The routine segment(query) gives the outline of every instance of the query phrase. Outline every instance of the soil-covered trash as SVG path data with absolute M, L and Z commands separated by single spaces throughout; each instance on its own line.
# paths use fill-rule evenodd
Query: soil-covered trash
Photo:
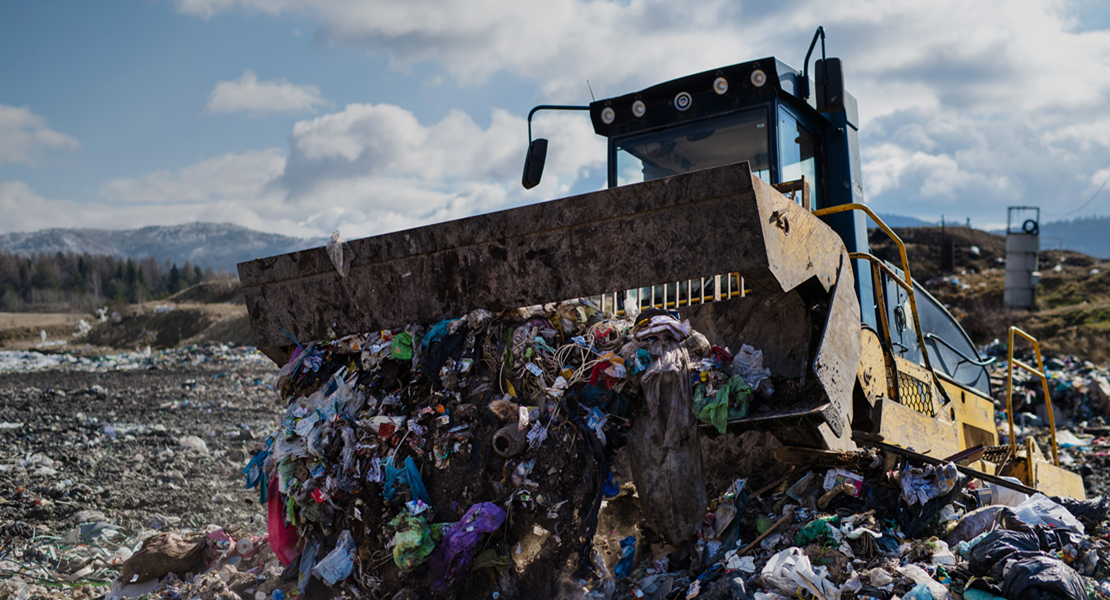
M 254 349 L 211 345 L 156 352 L 131 352 L 86 358 L 63 355 L 41 355 L 21 367 L 12 366 L 11 353 L 0 353 L 0 421 L 0 465 L 0 597 L 18 597 L 16 580 L 25 583 L 28 597 L 95 598 L 105 595 L 127 561 L 140 555 L 143 542 L 150 537 L 172 535 L 185 540 L 221 525 L 243 550 L 266 533 L 265 511 L 256 491 L 243 489 L 241 472 L 276 422 L 273 392 L 278 370 Z M 187 572 L 181 572 L 172 586 L 163 575 L 151 582 L 158 589 L 182 589 Z M 260 544 L 251 561 L 276 562 L 266 543 Z M 244 558 L 233 562 L 244 567 Z

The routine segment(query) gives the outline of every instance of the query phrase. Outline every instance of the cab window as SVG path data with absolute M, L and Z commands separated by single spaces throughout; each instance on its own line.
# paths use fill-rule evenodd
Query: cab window
M 814 200 L 814 207 L 823 206 L 821 187 L 817 169 L 818 145 L 817 137 L 805 129 L 789 112 L 780 107 L 778 127 L 778 148 L 780 171 L 780 182 L 794 181 L 804 176 L 809 183 L 811 196 Z

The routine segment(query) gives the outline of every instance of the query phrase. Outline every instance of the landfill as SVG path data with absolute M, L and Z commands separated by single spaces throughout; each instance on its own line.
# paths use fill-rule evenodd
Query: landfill
M 1103 497 L 1107 439 L 1102 387 L 1107 371 L 1069 357 L 1047 361 L 1062 461 L 1084 475 L 1089 501 L 1029 495 L 971 478 L 955 464 L 866 446 L 855 452 L 776 453 L 774 440 L 731 432 L 728 424 L 773 399 L 776 380 L 754 347 L 720 348 L 671 312 L 655 310 L 617 318 L 582 300 L 493 314 L 479 309 L 457 319 L 299 344 L 288 363 L 277 372 L 252 352 L 222 347 L 33 367 L 20 382 L 63 381 L 67 385 L 14 388 L 15 374 L 0 375 L 4 531 L 0 531 L 0 598 L 63 597 L 233 598 L 628 598 L 873 599 L 1106 598 L 1110 593 L 1110 498 Z M 1021 378 L 1016 433 L 1049 443 L 1036 386 Z M 137 403 L 148 397 L 148 413 L 127 423 L 71 416 L 76 408 L 105 411 Z M 1005 431 L 1004 363 L 992 365 L 1000 434 Z M 136 378 L 128 391 L 94 389 L 93 381 L 106 375 Z M 724 452 L 735 447 L 772 456 L 765 465 L 742 464 Z M 131 470 L 157 482 L 155 491 L 121 487 Z M 74 453 L 48 452 L 47 433 L 71 442 Z M 192 502 L 153 508 L 160 496 L 192 496 Z M 53 407 L 38 415 L 27 411 L 31 402 Z
M 221 528 L 233 540 L 257 540 L 258 555 L 272 555 L 263 540 L 266 515 L 255 494 L 243 489 L 240 472 L 275 423 L 273 397 L 276 368 L 253 348 L 213 344 L 156 351 L 145 350 L 95 355 L 0 352 L 0 363 L 9 367 L 0 373 L 0 598 L 97 598 L 106 595 L 126 559 L 139 552 L 147 537 L 170 533 L 191 539 Z M 212 537 L 210 556 L 216 556 L 230 544 L 217 533 Z M 232 560 L 242 568 L 246 559 L 229 554 L 212 565 L 219 567 Z M 165 597 L 181 584 L 166 580 Z

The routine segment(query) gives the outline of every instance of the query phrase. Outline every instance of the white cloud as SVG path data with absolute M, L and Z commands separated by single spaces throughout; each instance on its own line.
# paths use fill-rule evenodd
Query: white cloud
M 463 112 L 452 112 L 438 122 L 424 125 L 409 112 L 394 105 L 353 104 L 338 112 L 294 124 L 288 158 L 277 148 L 217 156 L 175 171 L 157 171 L 142 177 L 113 179 L 98 188 L 102 201 L 91 204 L 44 198 L 20 181 L 0 184 L 0 207 L 9 220 L 1 226 L 7 231 L 25 231 L 48 227 L 99 227 L 114 228 L 199 221 L 228 221 L 257 229 L 298 236 L 325 236 L 338 227 L 350 238 L 383 233 L 567 195 L 577 182 L 605 163 L 605 141 L 594 136 L 589 120 L 582 114 L 548 114 L 534 118 L 534 129 L 552 139 L 543 184 L 532 190 L 525 191 L 519 183 L 527 141 L 525 120 L 494 109 L 489 127 L 482 128 Z
M 101 196 L 111 201 L 133 204 L 144 203 L 148 204 L 201 203 L 217 199 L 254 199 L 264 196 L 267 184 L 282 173 L 285 162 L 281 149 L 274 148 L 238 154 L 228 154 L 199 162 L 173 173 L 166 171 L 157 171 L 142 178 L 124 178 L 111 180 L 102 184 L 98 190 Z
M 847 88 L 859 99 L 865 180 L 870 202 L 882 210 L 933 218 L 948 202 L 982 221 L 996 219 L 1009 203 L 1045 205 L 1047 216 L 1075 208 L 1092 175 L 1110 163 L 1110 120 L 1101 116 L 1110 100 L 1110 30 L 1096 30 L 1082 17 L 1084 11 L 1105 10 L 1086 0 L 1014 0 L 1003 3 L 977 3 L 954 0 L 921 3 L 860 0 L 832 3 L 815 0 L 787 0 L 775 3 L 727 0 L 552 0 L 540 4 L 493 0 L 448 1 L 438 0 L 337 2 L 333 0 L 174 0 L 180 12 L 210 19 L 231 11 L 268 15 L 295 14 L 317 20 L 317 38 L 386 56 L 401 71 L 420 63 L 431 63 L 462 85 L 480 85 L 498 72 L 536 81 L 538 102 L 581 102 L 588 97 L 584 81 L 589 79 L 599 97 L 624 94 L 674 77 L 773 54 L 798 68 L 816 25 L 825 25 L 829 55 L 843 58 Z M 340 165 L 406 165 L 375 150 L 405 140 L 369 141 L 353 127 L 331 136 L 321 121 L 302 139 L 295 132 L 291 166 L 298 181 L 310 181 L 321 190 L 347 177 Z M 315 177 L 310 174 L 313 152 L 333 153 Z M 328 137 L 326 148 L 312 149 L 316 135 Z M 476 180 L 489 182 L 482 163 Z M 383 132 L 390 128 L 381 123 L 370 131 Z M 1089 210 L 1107 212 L 1096 203 Z M 361 124 L 374 120 L 362 114 Z
M 605 163 L 605 141 L 595 136 L 585 115 L 550 114 L 534 118 L 534 130 L 548 132 L 552 140 L 543 183 L 534 190 L 524 191 L 519 182 L 527 141 L 525 120 L 498 109 L 492 110 L 490 127 L 482 129 L 467 114 L 454 110 L 436 124 L 423 125 L 408 111 L 392 105 L 351 104 L 342 111 L 295 124 L 290 139 L 290 154 L 283 174 L 277 183 L 288 192 L 287 204 L 305 207 L 328 206 L 307 218 L 324 232 L 340 226 L 356 235 L 368 235 L 501 209 L 506 207 L 565 195 L 584 173 Z
M 322 97 L 318 88 L 313 85 L 295 85 L 282 79 L 278 80 L 259 81 L 255 73 L 248 68 L 239 79 L 232 81 L 219 81 L 209 96 L 205 111 L 213 113 L 247 112 L 253 116 L 278 113 L 296 113 L 310 111 L 328 103 Z
M 798 67 L 815 26 L 824 24 L 831 53 L 846 59 L 849 83 L 864 87 L 899 88 L 897 97 L 864 107 L 875 115 L 936 102 L 994 110 L 1000 101 L 1027 110 L 1048 106 L 1085 106 L 1103 101 L 1110 83 L 1110 64 L 1106 61 L 1110 32 L 1077 32 L 1073 3 L 1065 0 L 1016 0 L 1000 4 L 941 0 L 929 4 L 875 0 L 829 3 L 818 0 L 795 0 L 766 5 L 717 0 L 684 3 L 671 0 L 553 0 L 541 4 L 497 0 L 396 2 L 389 0 L 338 2 L 331 0 L 176 0 L 179 11 L 208 18 L 233 10 L 271 14 L 293 13 L 315 15 L 325 39 L 388 55 L 396 67 L 404 68 L 422 62 L 438 62 L 460 82 L 478 82 L 503 70 L 537 80 L 552 99 L 581 98 L 584 79 L 590 79 L 602 94 L 619 93 L 686 73 L 773 54 Z
M 80 146 L 76 139 L 47 127 L 45 118 L 31 112 L 28 107 L 17 107 L 0 104 L 0 164 L 8 162 L 16 163 L 33 164 L 44 151 L 54 149 L 74 149 Z
M 153 225 L 172 225 L 198 221 L 213 222 L 228 222 L 254 229 L 304 237 L 319 236 L 319 230 L 304 225 L 280 211 L 271 210 L 265 198 L 254 198 L 247 200 L 216 198 L 206 202 L 179 202 L 159 204 L 120 204 L 108 201 L 100 202 L 76 202 L 72 200 L 42 197 L 23 181 L 0 182 L 0 211 L 4 216 L 0 232 L 28 232 L 48 228 L 91 228 L 118 229 L 135 228 Z

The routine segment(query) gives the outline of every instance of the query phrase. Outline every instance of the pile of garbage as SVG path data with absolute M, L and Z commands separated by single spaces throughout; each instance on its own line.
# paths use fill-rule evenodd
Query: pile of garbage
M 273 381 L 284 410 L 268 436 L 232 434 L 259 449 L 236 464 L 266 514 L 266 533 L 227 526 L 172 531 L 160 523 L 125 529 L 91 514 L 75 515 L 70 524 L 44 533 L 2 530 L 0 540 L 0 598 L 47 595 L 72 576 L 87 586 L 64 588 L 69 597 L 93 597 L 113 571 L 120 572 L 108 597 L 281 599 L 288 598 L 567 598 L 628 599 L 724 598 L 826 600 L 1109 598 L 1110 531 L 1105 524 L 1110 498 L 1082 501 L 1036 495 L 970 478 L 959 470 L 958 458 L 927 457 L 858 439 L 864 450 L 844 453 L 781 447 L 778 464 L 720 481 L 706 455 L 715 435 L 733 445 L 743 438 L 726 429 L 729 421 L 757 412 L 779 384 L 753 347 L 719 348 L 670 312 L 651 310 L 622 319 L 602 312 L 584 300 L 493 314 L 479 309 L 459 319 L 301 344 Z M 170 441 L 180 456 L 202 456 L 212 437 Z M 32 479 L 49 464 L 25 453 L 18 471 Z M 1098 454 L 1098 437 L 1067 451 Z M 114 435 L 153 436 L 154 425 Z M 190 379 L 180 384 L 189 395 L 204 385 Z M 1026 419 L 1025 435 L 1041 435 Z M 162 484 L 168 491 L 179 484 L 175 476 Z M 171 403 L 162 418 L 182 412 Z M 1094 417 L 1079 428 L 1101 427 Z
M 742 477 L 721 490 L 704 484 L 698 432 L 724 432 L 729 420 L 745 416 L 755 398 L 773 394 L 773 380 L 756 349 L 744 346 L 737 355 L 713 344 L 673 314 L 653 309 L 624 319 L 601 313 L 585 300 L 494 314 L 479 309 L 461 318 L 299 345 L 279 376 L 277 388 L 287 408 L 278 428 L 243 471 L 268 511 L 268 544 L 283 567 L 272 597 L 305 596 L 510 598 L 527 597 L 652 598 L 840 598 L 1057 597 L 1073 598 L 1110 591 L 1100 580 L 1110 575 L 1110 544 L 1103 524 L 1110 502 L 1033 497 L 968 479 L 950 462 L 934 465 L 876 448 L 847 454 L 814 452 L 773 483 L 754 491 Z
M 1082 475 L 1088 495 L 1110 493 L 1110 370 L 1072 355 L 1062 356 L 1047 356 L 1043 359 L 1055 420 L 1058 452 L 1061 465 Z M 1042 448 L 1051 448 L 1048 409 L 1040 379 L 1016 367 L 1013 372 L 1014 388 L 1012 400 L 1013 405 L 1016 443 L 1023 444 L 1026 437 L 1033 436 Z M 1006 345 L 997 339 L 983 349 L 983 354 L 999 359 L 989 366 L 999 432 L 1004 443 L 1008 443 L 1009 430 L 1006 415 L 1006 361 L 1008 354 Z M 1014 356 L 1029 365 L 1037 365 L 1035 356 L 1027 348 L 1019 347 Z
M 769 370 L 762 367 L 760 353 L 747 346 L 735 357 L 665 311 L 648 310 L 634 318 L 616 319 L 583 300 L 494 314 L 482 310 L 431 325 L 356 335 L 299 346 L 280 373 L 277 388 L 288 406 L 280 426 L 244 471 L 269 509 L 269 543 L 302 594 L 319 585 L 391 596 L 403 590 L 461 597 L 570 595 L 597 581 L 611 582 L 610 565 L 593 550 L 600 514 L 607 498 L 633 494 L 628 478 L 689 496 L 687 502 L 639 502 L 658 532 L 642 533 L 677 542 L 693 541 L 707 506 L 704 484 L 691 485 L 693 474 L 666 471 L 674 465 L 653 464 L 651 453 L 631 457 L 631 468 L 615 464 L 614 456 L 627 437 L 641 436 L 667 449 L 685 448 L 701 422 L 723 433 L 729 419 L 746 416 L 752 395 L 773 393 Z M 626 526 L 635 530 L 638 514 Z
M 274 394 L 278 368 L 256 352 L 216 344 L 150 354 L 152 368 L 126 368 L 130 356 L 108 355 L 95 359 L 99 370 L 87 371 L 78 364 L 62 361 L 48 368 L 0 373 L 0 598 L 95 598 L 103 596 L 121 572 L 123 562 L 141 549 L 144 538 L 173 531 L 185 538 L 208 531 L 213 523 L 237 540 L 265 534 L 265 512 L 253 490 L 244 490 L 239 473 L 276 425 Z M 267 543 L 258 542 L 261 564 L 271 561 L 281 570 Z M 179 571 L 179 588 L 190 573 L 200 573 L 208 568 L 204 565 Z M 218 571 L 233 557 L 210 564 Z M 248 570 L 241 561 L 231 567 Z
M 76 350 L 64 353 L 47 353 L 19 350 L 0 350 L 0 373 L 38 371 L 62 368 L 76 371 L 93 372 L 121 371 L 143 369 L 176 368 L 182 366 L 194 366 L 211 363 L 230 365 L 249 363 L 262 363 L 269 360 L 254 348 L 224 344 L 202 344 L 153 351 L 147 346 L 138 351 L 88 355 Z

